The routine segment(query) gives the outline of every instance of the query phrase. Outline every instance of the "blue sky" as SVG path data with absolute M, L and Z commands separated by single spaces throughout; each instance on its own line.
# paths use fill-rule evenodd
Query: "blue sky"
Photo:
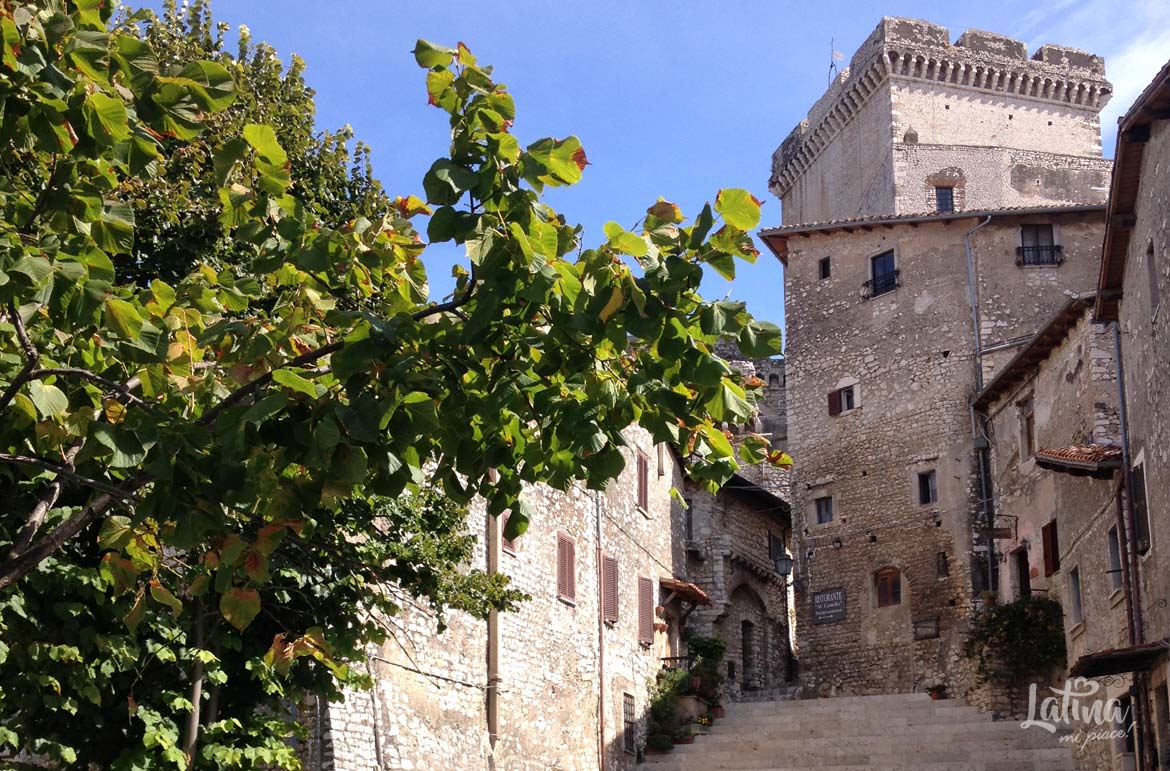
M 1117 93 L 1102 118 L 1107 155 L 1112 153 L 1113 124 L 1170 54 L 1170 2 L 1162 0 L 992 0 L 978 3 L 843 0 L 817 3 L 674 0 L 670 2 L 592 0 L 588 2 L 391 2 L 376 0 L 214 0 L 216 19 L 249 26 L 255 39 L 267 41 L 286 59 L 293 52 L 306 59 L 308 83 L 317 90 L 318 127 L 332 129 L 348 123 L 372 149 L 376 171 L 390 194 L 421 194 L 421 177 L 448 144 L 444 114 L 427 106 L 423 77 L 410 52 L 419 36 L 447 46 L 462 41 L 508 85 L 518 105 L 514 132 L 523 144 L 544 136 L 579 135 L 591 160 L 581 184 L 552 194 L 548 201 L 571 220 L 584 224 L 586 246 L 598 244 L 606 221 L 632 226 L 659 196 L 677 202 L 690 217 L 722 187 L 744 187 L 765 201 L 763 226 L 779 225 L 780 205 L 766 188 L 771 153 L 826 87 L 832 44 L 848 58 L 884 15 L 920 17 L 948 27 L 953 41 L 966 28 L 988 29 L 1025 40 L 1031 49 L 1050 41 L 1102 54 Z M 782 271 L 766 249 L 755 266 L 742 266 L 734 284 L 713 276 L 703 284 L 706 297 L 744 299 L 755 316 L 782 324 Z M 435 295 L 450 290 L 449 266 L 459 255 L 450 247 L 428 250 L 426 257 Z

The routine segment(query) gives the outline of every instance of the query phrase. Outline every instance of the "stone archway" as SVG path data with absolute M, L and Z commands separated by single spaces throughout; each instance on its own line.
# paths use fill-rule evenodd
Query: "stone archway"
M 748 584 L 741 584 L 729 595 L 729 603 L 725 613 L 716 623 L 716 633 L 727 642 L 727 664 L 728 686 L 734 691 L 753 691 L 769 687 L 774 679 L 772 663 L 773 627 L 764 602 L 756 591 Z

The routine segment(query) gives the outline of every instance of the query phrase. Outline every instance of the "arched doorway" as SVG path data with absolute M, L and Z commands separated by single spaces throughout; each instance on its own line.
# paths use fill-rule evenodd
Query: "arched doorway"
M 775 678 L 769 630 L 772 626 L 763 601 L 753 588 L 745 584 L 738 587 L 731 593 L 729 605 L 725 614 L 716 624 L 716 633 L 727 642 L 727 664 L 728 686 L 737 691 L 753 691 L 769 687 Z

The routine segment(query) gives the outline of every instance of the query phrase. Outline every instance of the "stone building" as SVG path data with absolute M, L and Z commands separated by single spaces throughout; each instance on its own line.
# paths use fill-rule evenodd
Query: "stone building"
M 488 623 L 454 612 L 444 633 L 438 634 L 433 616 L 424 608 L 405 606 L 394 639 L 368 657 L 374 690 L 354 693 L 307 720 L 317 738 L 305 752 L 308 769 L 342 771 L 443 768 L 452 771 L 495 769 L 599 769 L 601 754 L 606 770 L 633 769 L 642 734 L 648 684 L 667 658 L 680 655 L 683 618 L 707 598 L 684 577 L 683 507 L 669 495 L 672 487 L 682 488 L 681 466 L 670 448 L 653 444 L 644 430 L 627 430 L 626 470 L 603 493 L 572 487 L 567 494 L 538 486 L 526 492 L 535 512 L 528 531 L 511 543 L 501 539 L 502 522 L 473 507 L 469 525 L 482 535 L 475 559 L 479 565 L 508 574 L 514 586 L 532 597 L 515 612 L 496 614 Z
M 1170 607 L 1170 453 L 1170 400 L 1165 391 L 1170 378 L 1170 325 L 1167 320 L 1167 299 L 1170 295 L 1170 66 L 1169 62 L 1120 121 L 1094 320 L 1111 325 L 1118 346 L 1115 351 L 1124 385 L 1122 417 L 1122 480 L 1126 531 L 1121 542 L 1124 585 L 1132 603 L 1128 641 L 1118 649 L 1083 654 L 1072 666 L 1073 674 L 1131 677 L 1137 729 L 1133 748 L 1143 764 L 1140 768 L 1170 767 Z M 1111 622 L 1097 619 L 1093 607 L 1085 611 L 1085 628 Z
M 990 579 L 996 551 L 986 440 L 978 434 L 971 400 L 1068 299 L 1095 286 L 1110 164 L 1101 157 L 1098 114 L 1111 92 L 1100 57 L 1058 46 L 1044 45 L 1030 58 L 1019 40 L 968 30 L 952 46 L 947 29 L 926 22 L 886 18 L 774 156 L 771 188 L 783 202 L 783 225 L 761 235 L 785 266 L 788 444 L 795 463 L 792 485 L 798 647 L 804 688 L 820 694 L 905 692 L 940 683 L 961 694 L 972 686 L 962 648 L 968 614 Z
M 449 614 L 447 630 L 438 635 L 432 613 L 406 603 L 393 640 L 368 656 L 374 686 L 370 692 L 350 692 L 343 703 L 311 708 L 304 718 L 312 736 L 302 755 L 311 771 L 361 771 L 444 768 L 450 771 L 576 769 L 632 770 L 643 747 L 649 684 L 661 669 L 687 662 L 686 631 L 725 636 L 736 673 L 727 680 L 728 695 L 782 684 L 791 672 L 786 584 L 775 572 L 768 550 L 788 538 L 787 502 L 762 485 L 785 491 L 784 474 L 752 468 L 716 496 L 689 487 L 674 448 L 653 444 L 645 430 L 629 428 L 626 470 L 601 493 L 573 487 L 567 494 L 537 486 L 526 493 L 536 512 L 528 531 L 513 542 L 502 540 L 502 524 L 474 505 L 468 525 L 482 536 L 474 559 L 477 564 L 509 574 L 513 586 L 531 596 L 516 612 L 496 614 L 487 623 L 460 613 Z M 763 380 L 777 372 L 755 425 L 736 429 L 783 427 L 783 361 L 756 362 Z M 689 509 L 671 494 L 672 487 L 690 497 Z

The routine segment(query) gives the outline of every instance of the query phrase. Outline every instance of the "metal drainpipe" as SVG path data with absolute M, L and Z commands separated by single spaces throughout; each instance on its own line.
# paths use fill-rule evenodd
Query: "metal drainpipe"
M 983 383 L 982 358 L 983 354 L 977 295 L 976 275 L 971 238 L 975 233 L 992 222 L 992 216 L 988 215 L 984 220 L 963 235 L 963 239 L 969 283 L 969 300 L 971 305 L 972 325 L 974 340 L 975 393 L 982 391 Z M 980 496 L 980 512 L 984 520 L 989 519 L 990 512 L 988 503 L 991 499 L 990 481 L 987 469 L 988 463 L 988 450 L 985 439 L 981 440 L 983 427 L 980 423 L 973 403 L 970 407 L 970 418 L 973 441 L 975 447 Z M 994 591 L 996 584 L 995 556 L 994 539 L 990 537 L 991 522 L 986 520 L 987 534 L 987 584 L 989 590 Z
M 594 490 L 596 537 L 596 553 L 598 598 L 598 657 L 599 679 L 598 710 L 598 766 L 601 771 L 605 771 L 605 693 L 606 687 L 605 672 L 604 617 L 604 579 L 602 537 L 602 514 L 601 491 Z
M 1125 370 L 1121 342 L 1119 320 L 1111 323 L 1117 371 L 1119 415 L 1125 492 L 1124 509 L 1129 584 L 1126 588 L 1128 593 L 1132 592 L 1132 626 L 1130 638 L 1134 645 L 1144 644 L 1144 622 L 1141 599 L 1142 594 L 1138 568 L 1138 549 L 1135 514 L 1133 506 L 1133 489 L 1132 458 L 1128 427 L 1128 407 L 1125 386 Z M 1151 712 L 1148 700 L 1148 682 L 1144 673 L 1134 673 L 1134 703 L 1139 708 L 1135 721 L 1138 727 L 1135 739 L 1135 754 L 1139 762 L 1139 768 L 1154 768 L 1153 759 L 1146 756 L 1153 749 L 1148 740 L 1152 735 Z
M 487 685 L 485 690 L 487 723 L 490 743 L 493 755 L 499 738 L 499 697 L 498 690 L 501 679 L 499 672 L 500 632 L 499 615 L 497 610 L 491 609 L 487 621 Z M 487 569 L 489 576 L 499 572 L 501 542 L 500 517 L 487 514 Z

